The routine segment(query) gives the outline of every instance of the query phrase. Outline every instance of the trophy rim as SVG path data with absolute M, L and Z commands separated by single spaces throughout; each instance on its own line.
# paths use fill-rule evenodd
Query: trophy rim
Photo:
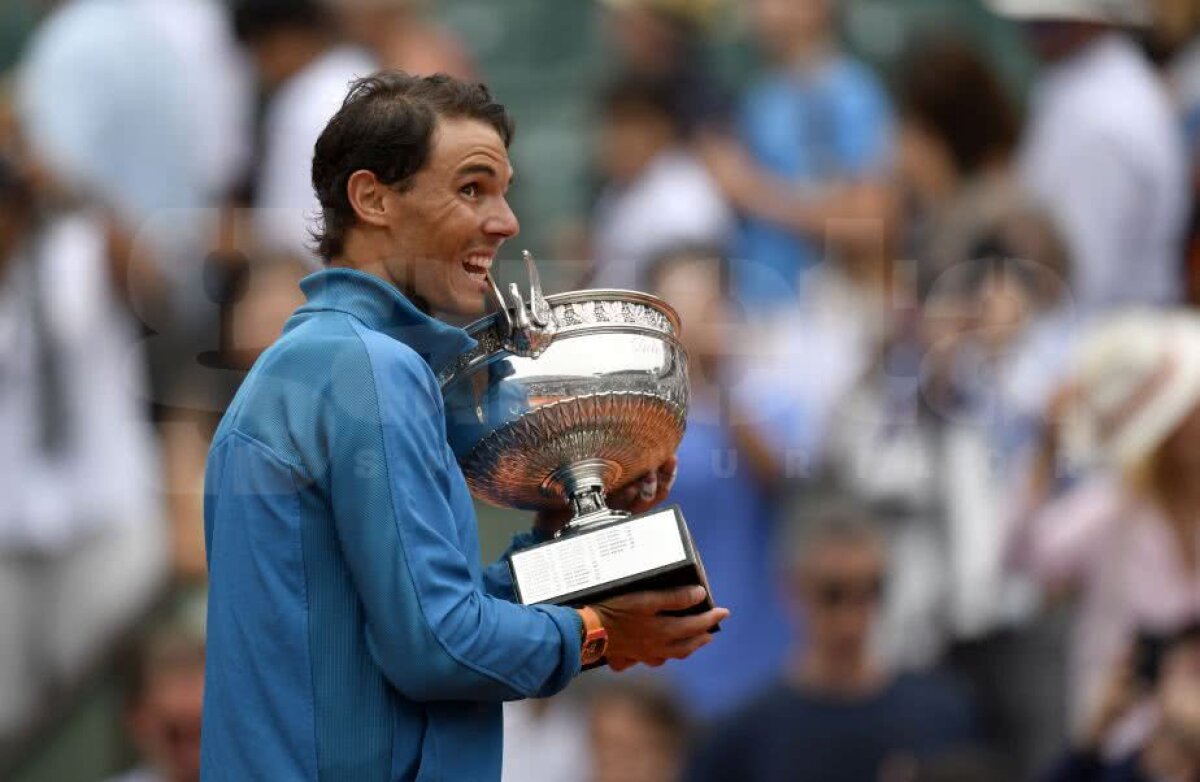
M 613 300 L 645 305 L 659 312 L 668 322 L 671 331 L 656 330 L 636 323 L 599 323 L 570 327 L 555 334 L 552 341 L 604 333 L 627 333 L 642 334 L 653 333 L 655 337 L 683 349 L 681 338 L 682 324 L 677 311 L 663 299 L 645 292 L 613 288 L 581 289 L 546 296 L 546 301 L 552 308 L 583 302 Z M 510 353 L 501 347 L 485 348 L 481 345 L 462 354 L 459 359 L 441 370 L 436 378 L 443 394 L 481 368 Z M 487 341 L 487 335 L 492 332 L 498 333 L 503 327 L 503 311 L 495 311 L 463 327 L 465 332 L 471 337 L 482 343 Z
M 594 289 L 581 289 L 548 295 L 544 298 L 550 305 L 571 303 L 575 301 L 602 298 L 608 296 L 635 301 L 652 306 L 662 311 L 670 322 L 675 338 L 679 339 L 682 329 L 682 323 L 676 310 L 664 300 L 647 292 L 616 288 L 596 288 Z M 497 324 L 502 315 L 498 310 L 482 317 L 463 328 L 470 335 L 484 331 Z

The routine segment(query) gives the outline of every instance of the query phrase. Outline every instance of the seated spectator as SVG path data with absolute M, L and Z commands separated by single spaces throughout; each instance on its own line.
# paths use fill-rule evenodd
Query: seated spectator
M 147 393 L 138 334 L 126 308 L 118 301 L 102 225 L 85 214 L 59 215 L 41 210 L 38 195 L 16 164 L 0 158 L 0 433 L 0 640 L 0 740 L 11 737 L 38 717 L 52 691 L 70 686 L 150 607 L 166 577 L 167 542 L 156 490 L 160 485 L 154 439 L 146 408 Z
M 671 115 L 687 135 L 723 121 L 728 110 L 728 99 L 714 74 L 705 49 L 705 35 L 713 26 L 725 0 L 600 0 L 610 12 L 608 16 L 610 38 L 613 44 L 617 71 L 634 78 L 662 84 L 666 88 Z
M 372 53 L 381 69 L 402 71 L 415 75 L 447 74 L 463 80 L 475 81 L 479 79 L 478 70 L 469 51 L 450 31 L 425 18 L 424 6 L 429 5 L 423 0 L 323 0 L 333 11 L 349 39 L 357 42 Z
M 251 226 L 258 249 L 267 254 L 289 256 L 315 268 L 319 265 L 310 248 L 309 223 L 320 210 L 310 177 L 313 150 L 320 133 L 342 103 L 351 80 L 376 72 L 377 64 L 369 52 L 343 42 L 331 20 L 330 11 L 321 0 L 231 0 L 234 29 L 254 65 L 266 101 L 260 122 L 251 178 Z
M 1030 510 L 1022 514 L 1013 539 L 1012 560 L 1050 588 L 1078 593 L 1078 612 L 1070 656 L 1073 712 L 1077 721 L 1095 710 L 1106 674 L 1113 669 L 1127 640 L 1139 629 L 1162 631 L 1200 613 L 1200 522 L 1194 510 L 1200 506 L 1200 394 L 1200 320 L 1192 313 L 1133 311 L 1099 325 L 1083 342 L 1073 380 L 1056 405 L 1067 412 L 1062 426 L 1047 431 L 1028 498 Z M 1086 480 L 1055 500 L 1051 498 L 1054 468 L 1062 462 L 1093 469 Z
M 735 254 L 734 282 L 739 302 L 753 312 L 763 314 L 794 306 L 805 272 L 823 261 L 828 232 L 851 233 L 862 228 L 873 239 L 889 211 L 884 183 L 891 141 L 891 112 L 883 86 L 868 68 L 845 53 L 836 38 L 836 0 L 754 0 L 748 3 L 756 41 L 767 58 L 769 70 L 744 97 L 738 119 L 737 140 L 708 136 L 702 140 L 703 155 L 714 176 L 743 218 Z
M 1194 623 L 1173 634 L 1158 658 L 1140 665 L 1136 655 L 1128 655 L 1117 664 L 1106 692 L 1077 743 L 1045 778 L 1046 782 L 1153 782 L 1157 780 L 1192 780 L 1200 777 L 1200 624 Z M 1110 730 L 1148 695 L 1153 712 L 1153 726 L 1148 737 L 1133 751 L 1114 758 L 1107 757 L 1103 750 Z
M 873 657 L 870 643 L 884 593 L 887 556 L 886 543 L 867 512 L 845 502 L 824 508 L 805 521 L 799 543 L 791 546 L 792 564 L 789 585 L 807 626 L 807 646 L 784 672 L 782 680 L 715 729 L 708 740 L 701 740 L 689 766 L 687 779 L 703 782 L 722 780 L 757 782 L 770 780 L 855 781 L 879 779 L 886 768 L 965 747 L 972 740 L 972 715 L 966 699 L 948 682 L 930 675 L 895 675 Z
M 884 640 L 895 660 L 918 666 L 933 662 L 955 639 L 978 639 L 1026 615 L 1032 602 L 1004 584 L 1004 510 L 1034 445 L 1044 405 L 1061 374 L 1071 332 L 1060 326 L 1066 261 L 1061 242 L 1045 217 L 1013 204 L 976 215 L 961 241 L 963 257 L 924 284 L 924 308 L 914 317 L 895 309 L 890 330 L 880 329 L 864 360 L 868 368 L 831 403 L 822 469 L 880 508 L 886 508 L 898 559 L 908 564 L 898 569 L 892 602 L 887 606 Z
M 896 159 L 896 181 L 907 216 L 903 251 L 905 258 L 915 259 L 925 285 L 950 267 L 971 259 L 980 224 L 1025 201 L 1012 180 L 1011 162 L 1020 132 L 1020 118 L 1014 101 L 985 57 L 967 42 L 949 37 L 917 41 L 898 67 L 895 88 L 899 119 Z
M 591 782 L 587 714 L 576 687 L 551 698 L 529 699 L 504 704 L 504 746 L 501 782 Z
M 148 639 L 140 649 L 127 696 L 126 721 L 130 737 L 138 753 L 140 763 L 135 769 L 115 778 L 110 782 L 200 782 L 200 734 L 204 684 L 205 646 L 203 640 L 184 630 L 162 630 Z
M 604 101 L 604 124 L 601 132 L 600 165 L 607 184 L 596 207 L 593 241 L 594 270 L 592 283 L 599 287 L 637 289 L 642 282 L 647 266 L 654 255 L 681 244 L 725 247 L 732 229 L 732 214 L 706 169 L 684 146 L 682 127 L 672 114 L 667 86 L 647 80 L 629 79 L 612 86 Z
M 1089 318 L 1120 307 L 1163 305 L 1178 301 L 1181 293 L 1181 251 L 1189 211 L 1188 162 L 1182 131 L 1166 89 L 1131 32 L 1147 23 L 1151 5 L 1143 0 L 1073 0 L 1067 3 L 1038 0 L 987 0 L 996 11 L 1019 22 L 1032 51 L 1043 64 L 1032 98 L 1030 115 L 1018 159 L 1019 181 L 1039 198 L 1063 231 L 1074 265 L 1073 292 L 1077 312 Z M 1122 95 L 1122 111 L 1113 111 L 1112 95 Z
M 690 400 L 687 429 L 678 450 L 679 467 L 670 500 L 680 505 L 702 557 L 715 599 L 731 609 L 731 616 L 702 655 L 665 664 L 659 673 L 691 716 L 706 721 L 724 716 L 773 680 L 785 659 L 790 636 L 787 614 L 778 595 L 778 563 L 772 552 L 778 513 L 777 495 L 785 467 L 765 445 L 757 417 L 736 406 L 728 389 L 730 352 L 735 349 L 736 327 L 725 288 L 729 264 L 713 250 L 677 248 L 657 259 L 651 267 L 647 287 L 676 308 L 685 327 L 680 335 L 689 357 Z
M 646 684 L 620 682 L 606 686 L 593 695 L 590 706 L 592 782 L 675 782 L 680 779 L 689 733 L 688 720 L 683 710 L 669 695 Z

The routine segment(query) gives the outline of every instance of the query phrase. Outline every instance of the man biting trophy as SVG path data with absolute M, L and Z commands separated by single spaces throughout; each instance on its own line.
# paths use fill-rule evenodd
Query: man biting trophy
M 445 78 L 382 73 L 357 81 L 316 144 L 312 175 L 324 216 L 315 238 L 326 267 L 300 283 L 308 301 L 289 319 L 282 336 L 254 365 L 215 434 L 206 472 L 205 527 L 210 584 L 202 760 L 204 779 L 487 780 L 501 775 L 501 701 L 555 694 L 585 667 L 606 660 L 613 669 L 686 657 L 704 645 L 728 612 L 710 605 L 700 562 L 677 510 L 650 512 L 669 491 L 687 397 L 674 313 L 652 297 L 606 291 L 543 297 L 533 272 L 528 296 L 501 296 L 488 272 L 501 245 L 519 231 L 509 204 L 511 120 L 485 87 Z M 538 510 L 533 530 L 514 539 L 510 559 L 482 568 L 468 482 L 484 500 Z M 465 331 L 446 321 L 482 316 L 491 297 L 500 303 L 497 313 Z

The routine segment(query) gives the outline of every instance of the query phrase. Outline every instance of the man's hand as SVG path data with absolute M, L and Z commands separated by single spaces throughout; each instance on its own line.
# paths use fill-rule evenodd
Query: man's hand
M 608 636 L 608 662 L 613 671 L 621 671 L 639 662 L 655 667 L 670 659 L 684 659 L 711 641 L 710 628 L 727 618 L 730 612 L 724 608 L 714 608 L 700 614 L 684 616 L 663 616 L 661 612 L 685 610 L 704 600 L 706 591 L 700 585 L 657 591 L 646 591 L 621 596 L 593 605 Z
M 671 456 L 654 471 L 642 476 L 628 485 L 609 494 L 605 500 L 611 509 L 627 511 L 634 515 L 640 514 L 661 503 L 667 496 L 676 478 L 678 463 L 676 456 Z M 559 531 L 571 518 L 570 508 L 554 511 L 539 511 L 535 518 L 534 528 L 546 535 L 552 535 Z

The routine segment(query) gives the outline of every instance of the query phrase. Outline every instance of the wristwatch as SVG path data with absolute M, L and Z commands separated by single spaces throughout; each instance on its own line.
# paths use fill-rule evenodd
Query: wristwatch
M 604 658 L 608 645 L 608 635 L 596 610 L 588 605 L 577 610 L 583 619 L 583 638 L 581 652 L 581 665 L 586 666 L 594 665 Z

